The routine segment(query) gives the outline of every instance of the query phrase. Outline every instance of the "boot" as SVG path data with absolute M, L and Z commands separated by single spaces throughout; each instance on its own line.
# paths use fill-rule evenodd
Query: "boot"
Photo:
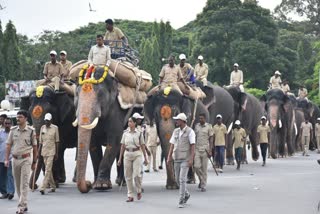
M 240 161 L 237 161 L 237 168 L 235 169 L 240 170 Z

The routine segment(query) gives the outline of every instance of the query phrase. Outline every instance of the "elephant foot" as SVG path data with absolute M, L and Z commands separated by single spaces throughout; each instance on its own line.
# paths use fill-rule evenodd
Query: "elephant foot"
M 59 183 L 65 183 L 66 179 L 66 177 L 60 177 L 58 178 L 57 178 L 56 182 Z
M 234 165 L 235 164 L 233 159 L 228 159 L 226 163 L 226 165 Z
M 120 185 L 125 186 L 126 186 L 126 182 L 124 178 L 121 178 L 117 177 L 115 181 L 115 182 L 118 186 L 122 186 Z
M 92 189 L 92 185 L 90 181 L 86 181 L 82 180 L 84 181 L 78 181 L 77 184 L 78 188 L 81 193 L 87 193 Z
M 76 183 L 77 181 L 76 177 L 75 176 L 72 178 L 72 182 Z
M 104 191 L 107 190 L 112 189 L 112 184 L 110 180 L 109 179 L 107 180 L 98 180 L 94 183 L 93 188 L 96 190 Z

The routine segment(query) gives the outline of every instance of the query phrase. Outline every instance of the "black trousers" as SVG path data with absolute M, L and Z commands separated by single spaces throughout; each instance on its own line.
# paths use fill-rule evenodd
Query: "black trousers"
M 6 195 L 7 193 L 7 167 L 5 167 L 4 163 L 0 163 L 0 193 Z
M 268 147 L 268 143 L 260 143 L 260 147 L 263 159 L 264 163 L 266 160 L 266 156 Z

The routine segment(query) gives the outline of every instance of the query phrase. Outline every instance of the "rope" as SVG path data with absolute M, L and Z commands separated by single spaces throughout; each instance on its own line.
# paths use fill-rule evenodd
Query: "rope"
M 116 77 L 117 68 L 120 63 L 120 61 L 117 61 L 115 68 L 114 75 Z

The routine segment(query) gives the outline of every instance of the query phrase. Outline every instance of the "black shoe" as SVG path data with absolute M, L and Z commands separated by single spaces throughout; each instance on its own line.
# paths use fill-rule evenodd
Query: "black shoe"
M 187 203 L 188 199 L 189 201 L 190 195 L 191 194 L 186 194 L 184 199 L 184 203 Z
M 2 196 L 0 196 L 0 199 L 7 199 L 8 198 L 8 194 L 2 194 Z
M 178 208 L 184 208 L 185 207 L 185 203 L 183 199 L 180 199 L 178 204 Z
M 263 162 L 262 166 L 266 166 L 264 165 L 267 163 Z
M 41 195 L 44 195 L 45 194 L 44 190 L 40 190 Z
M 164 168 L 161 166 L 159 166 L 159 169 L 162 170 Z
M 143 172 L 149 173 L 150 171 L 151 170 L 146 170 Z
M 14 196 L 14 194 L 8 194 L 8 200 L 12 200 Z
M 25 209 L 24 207 L 24 212 L 27 212 L 28 210 L 27 206 Z

